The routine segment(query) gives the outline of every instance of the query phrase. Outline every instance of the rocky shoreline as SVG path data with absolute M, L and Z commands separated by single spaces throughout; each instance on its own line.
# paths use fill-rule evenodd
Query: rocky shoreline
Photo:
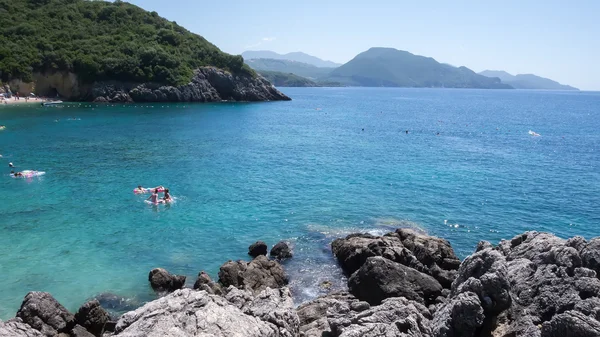
M 473 254 L 460 262 L 448 241 L 407 229 L 399 229 L 386 235 L 354 234 L 332 241 L 332 252 L 348 277 L 348 292 L 334 292 L 295 307 L 281 260 L 292 258 L 292 253 L 286 243 L 275 244 L 267 259 L 267 244 L 259 241 L 248 248 L 253 261 L 229 261 L 222 265 L 216 282 L 201 271 L 192 289 L 183 289 L 186 276 L 178 276 L 158 267 L 149 273 L 149 284 L 161 297 L 119 317 L 111 317 L 96 299 L 86 302 L 75 315 L 70 313 L 48 293 L 34 292 L 27 294 L 15 318 L 0 324 L 0 336 L 28 337 L 47 336 L 75 337 L 108 336 L 128 337 L 149 336 L 295 336 L 310 337 L 409 336 L 438 337 L 479 336 L 508 337 L 525 336 L 600 337 L 600 239 L 585 240 L 582 236 L 565 240 L 548 233 L 527 232 L 495 245 L 485 241 L 479 242 Z
M 178 86 L 163 85 L 155 83 L 139 83 L 116 81 L 99 81 L 91 83 L 82 83 L 76 74 L 66 72 L 44 73 L 36 73 L 33 77 L 33 82 L 27 83 L 17 80 L 13 80 L 8 83 L 8 87 L 3 89 L 8 92 L 18 93 L 22 96 L 27 96 L 34 91 L 38 96 L 49 97 L 59 96 L 63 99 L 71 101 L 90 101 L 100 103 L 163 102 L 216 102 L 229 101 L 250 102 L 291 100 L 260 75 L 253 76 L 248 74 L 233 74 L 227 71 L 214 67 L 207 66 L 196 69 L 190 83 Z

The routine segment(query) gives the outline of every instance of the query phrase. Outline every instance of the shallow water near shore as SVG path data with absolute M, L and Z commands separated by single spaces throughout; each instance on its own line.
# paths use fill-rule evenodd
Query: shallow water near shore
M 2 197 L 0 208 L 0 320 L 13 317 L 27 291 L 49 291 L 70 310 L 76 310 L 86 299 L 106 291 L 141 302 L 155 298 L 146 281 L 149 270 L 157 266 L 188 277 L 190 286 L 201 269 L 216 277 L 220 265 L 230 259 L 247 259 L 247 246 L 260 238 L 271 246 L 280 240 L 289 240 L 294 246 L 295 257 L 286 263 L 297 303 L 325 292 L 318 285 L 327 279 L 342 288 L 342 274 L 328 250 L 332 239 L 357 231 L 384 233 L 398 227 L 413 227 L 449 240 L 461 258 L 471 253 L 479 240 L 499 241 L 527 230 L 550 231 L 562 237 L 582 235 L 588 238 L 600 235 L 600 93 L 568 92 L 418 89 L 311 88 L 288 88 L 283 91 L 295 100 L 288 102 L 257 103 L 117 105 L 68 104 L 64 107 L 0 106 L 0 124 L 8 127 L 0 133 L 0 190 Z M 131 190 L 139 184 L 149 187 L 161 184 L 170 188 L 177 201 L 172 205 L 149 206 Z M 19 170 L 32 169 L 48 172 L 42 178 L 10 179 L 7 163 L 12 161 Z M 531 137 L 529 129 L 542 136 Z

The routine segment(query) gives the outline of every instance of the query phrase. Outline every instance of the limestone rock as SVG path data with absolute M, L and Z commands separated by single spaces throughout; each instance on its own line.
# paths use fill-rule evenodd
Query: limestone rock
M 219 283 L 224 287 L 233 286 L 237 288 L 250 290 L 256 294 L 268 287 L 273 288 L 279 288 L 289 283 L 281 265 L 276 261 L 269 261 L 266 256 L 260 255 L 249 263 L 244 261 L 230 261 L 222 265 L 219 272 Z
M 262 241 L 258 241 L 249 246 L 249 248 L 248 255 L 252 256 L 254 258 L 260 255 L 267 255 L 268 246 Z
M 329 336 L 331 333 L 331 328 L 329 324 L 329 320 L 338 319 L 349 314 L 352 311 L 364 311 L 370 308 L 369 304 L 365 302 L 361 302 L 352 295 L 347 293 L 333 293 L 302 304 L 297 309 L 297 313 L 300 320 L 300 335 L 304 337 L 316 337 Z
M 16 316 L 26 323 L 46 336 L 53 336 L 59 333 L 70 331 L 75 325 L 75 319 L 73 315 L 52 297 L 49 293 L 43 292 L 31 292 L 26 295 Z
M 204 336 L 227 337 L 291 337 L 296 332 L 285 330 L 272 323 L 246 313 L 222 297 L 214 295 L 210 295 L 204 291 L 196 291 L 189 289 L 182 289 L 149 303 L 134 311 L 126 313 L 117 323 L 116 336 L 123 337 L 137 337 L 146 336 L 150 337 L 167 336 Z M 269 297 L 279 311 L 286 306 L 276 302 L 275 297 Z M 253 310 L 260 311 L 257 304 L 246 304 Z M 294 327 L 294 322 L 287 322 L 289 326 Z M 265 312 L 269 310 L 265 308 Z
M 377 305 L 387 298 L 394 297 L 406 297 L 407 299 L 426 304 L 430 304 L 434 302 L 437 297 L 441 295 L 442 286 L 432 277 L 416 270 L 382 257 L 369 257 L 361 268 L 350 277 L 348 284 L 351 293 L 359 299 L 366 301 L 373 305 Z
M 431 314 L 426 307 L 417 302 L 408 300 L 405 298 L 391 298 L 383 301 L 381 305 L 372 307 L 365 311 L 357 312 L 353 311 L 346 315 L 331 319 L 329 322 L 332 329 L 332 336 L 339 337 L 376 337 L 383 336 L 412 337 L 426 337 L 431 336 L 431 330 L 430 326 Z
M 271 249 L 270 254 L 271 257 L 280 260 L 282 260 L 290 258 L 293 256 L 292 252 L 289 246 L 286 242 L 282 241 L 280 242 L 279 242 Z
M 98 336 L 100 335 L 95 335 L 90 332 L 80 325 L 77 325 L 70 331 L 69 336 L 70 337 L 91 337 Z
M 99 337 L 103 334 L 105 324 L 110 320 L 109 314 L 101 307 L 98 300 L 91 300 L 82 305 L 78 311 L 75 315 L 76 323 L 83 327 L 92 334 Z
M 542 325 L 541 334 L 542 337 L 596 337 L 600 336 L 600 322 L 581 313 L 576 311 L 570 311 L 554 316 L 551 321 L 546 322 Z
M 5 322 L 0 321 L 0 337 L 41 337 L 46 336 L 39 331 L 33 328 L 29 325 L 24 323 L 20 318 L 16 318 Z
M 474 337 L 479 328 L 483 325 L 485 317 L 484 312 L 477 294 L 470 292 L 465 292 L 457 295 L 448 303 L 435 313 L 432 324 L 433 336 L 440 337 Z
M 186 276 L 174 275 L 171 274 L 166 270 L 162 268 L 156 268 L 151 270 L 149 274 L 149 281 L 151 286 L 155 291 L 160 292 L 171 292 L 175 290 L 180 289 L 185 285 Z

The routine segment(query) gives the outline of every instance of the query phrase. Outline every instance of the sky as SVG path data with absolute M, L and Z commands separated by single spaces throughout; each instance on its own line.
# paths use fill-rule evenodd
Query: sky
M 247 50 L 270 50 L 280 53 L 300 51 L 334 62 L 345 63 L 358 54 L 372 47 L 390 47 L 433 58 L 440 62 L 469 68 L 478 72 L 486 69 L 507 71 L 512 74 L 532 73 L 586 90 L 600 90 L 600 0 L 551 0 L 455 1 L 351 0 L 227 0 L 209 1 L 187 0 L 127 0 L 132 3 L 165 17 L 204 37 L 227 53 L 239 54 Z

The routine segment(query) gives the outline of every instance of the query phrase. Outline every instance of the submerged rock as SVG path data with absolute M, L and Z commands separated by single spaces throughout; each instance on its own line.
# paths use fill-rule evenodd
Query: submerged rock
M 274 246 L 273 246 L 270 252 L 270 256 L 275 259 L 282 260 L 293 257 L 292 251 L 287 243 L 283 241 L 280 242 L 279 242 Z
M 152 289 L 158 292 L 171 292 L 175 290 L 180 289 L 185 285 L 186 276 L 176 275 L 172 275 L 166 270 L 162 268 L 156 268 L 151 270 L 148 277 Z
M 433 277 L 385 258 L 377 256 L 368 258 L 361 268 L 350 277 L 348 284 L 351 293 L 360 299 L 376 305 L 382 302 L 384 299 L 392 297 L 402 297 L 425 304 L 433 304 L 437 297 L 441 295 L 442 287 Z
M 260 255 L 267 255 L 268 246 L 262 241 L 258 241 L 249 246 L 249 248 L 248 255 L 252 256 L 254 258 Z
M 4 322 L 0 320 L 0 337 L 41 337 L 46 336 L 26 323 L 24 323 L 20 318 L 16 318 L 8 321 Z
M 136 310 L 123 315 L 117 324 L 116 335 L 123 337 L 156 336 L 200 336 L 233 337 L 293 337 L 297 332 L 297 317 L 290 306 L 291 301 L 287 300 L 285 294 L 272 292 L 264 295 L 259 295 L 260 300 L 250 300 L 242 303 L 241 307 L 236 306 L 223 297 L 211 295 L 204 291 L 196 291 L 189 289 L 183 289 L 151 302 Z
M 43 292 L 34 292 L 27 293 L 16 316 L 36 330 L 47 336 L 54 336 L 63 332 L 69 332 L 75 325 L 75 317 L 65 308 L 52 297 L 49 293 Z
M 92 334 L 98 337 L 100 337 L 104 331 L 106 323 L 110 320 L 109 314 L 101 307 L 98 300 L 91 300 L 82 305 L 78 311 L 75 315 L 76 323 L 83 327 Z
M 245 289 L 257 293 L 267 288 L 279 288 L 289 283 L 281 265 L 276 261 L 270 261 L 265 255 L 260 255 L 250 262 L 240 261 L 230 261 L 222 265 L 219 272 L 219 283 L 224 287 L 233 286 L 240 289 Z

